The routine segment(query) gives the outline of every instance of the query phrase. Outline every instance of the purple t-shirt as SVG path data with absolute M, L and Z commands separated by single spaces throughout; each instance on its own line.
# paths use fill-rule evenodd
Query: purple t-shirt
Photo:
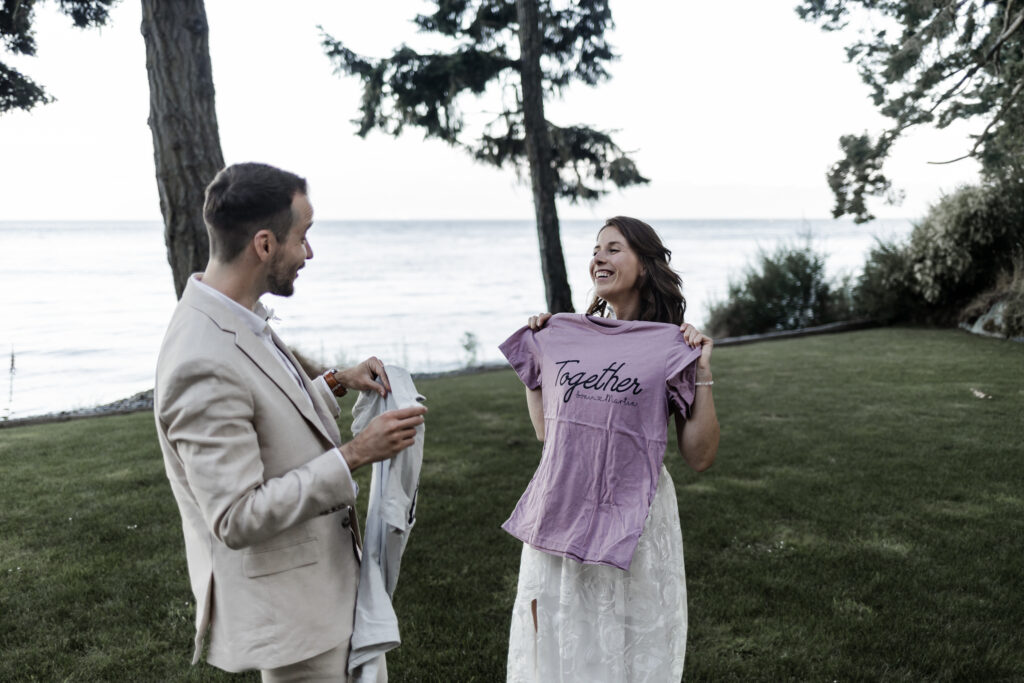
M 541 463 L 509 519 L 501 526 L 512 535 L 537 549 L 591 564 L 602 564 L 628 569 L 653 500 L 665 451 L 670 403 L 686 418 L 693 400 L 696 362 L 702 349 L 688 347 L 677 326 L 663 323 L 614 320 L 575 314 L 557 314 L 537 333 L 524 326 L 499 346 L 527 388 L 543 390 L 545 437 Z

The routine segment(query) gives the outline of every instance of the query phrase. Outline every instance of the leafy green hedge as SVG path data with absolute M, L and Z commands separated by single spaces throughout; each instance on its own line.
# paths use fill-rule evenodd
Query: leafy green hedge
M 780 246 L 773 253 L 761 252 L 756 265 L 748 267 L 739 281 L 730 282 L 726 300 L 712 304 L 706 326 L 716 336 L 732 336 L 802 328 L 850 318 L 871 318 L 885 323 L 912 322 L 946 325 L 962 322 L 972 323 L 996 302 L 1004 301 L 1002 333 L 1024 337 L 1024 187 L 1009 183 L 988 183 L 960 188 L 936 202 L 904 241 L 878 242 L 870 252 L 853 288 L 848 281 L 831 281 L 824 276 L 825 255 L 815 252 L 808 237 L 803 244 Z
M 1010 284 L 1022 280 L 1013 274 L 1024 253 L 1024 189 L 1003 183 L 962 187 L 938 201 L 915 227 L 906 242 L 879 243 L 870 253 L 854 292 L 855 308 L 859 314 L 888 322 L 904 321 L 949 324 L 974 319 L 996 301 L 1006 300 L 1008 328 L 1016 327 L 1015 335 L 1024 333 L 1024 326 L 1012 320 L 1024 321 L 1024 296 L 1013 296 Z
M 852 310 L 849 283 L 830 281 L 825 274 L 825 255 L 814 250 L 810 238 L 806 237 L 802 244 L 778 246 L 774 252 L 761 251 L 758 257 L 758 267 L 751 266 L 747 268 L 741 281 L 730 281 L 727 299 L 711 304 L 706 328 L 715 336 L 733 336 L 803 328 L 849 318 Z

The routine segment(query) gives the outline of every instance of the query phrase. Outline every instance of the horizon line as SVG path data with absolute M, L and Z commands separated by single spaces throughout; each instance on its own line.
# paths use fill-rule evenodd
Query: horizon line
M 534 217 L 487 218 L 459 217 L 395 218 L 374 218 L 352 217 L 344 218 L 314 217 L 314 223 L 375 222 L 536 222 Z M 695 217 L 668 217 L 662 216 L 641 219 L 647 221 L 822 221 L 852 222 L 853 218 L 844 216 L 839 218 L 816 216 L 764 216 L 760 217 L 738 216 L 715 217 L 711 216 Z M 0 218 L 0 224 L 19 223 L 92 223 L 105 222 L 128 223 L 164 223 L 162 218 L 42 218 L 20 219 Z M 875 217 L 863 225 L 878 221 L 901 221 L 916 220 L 920 218 L 916 216 L 899 216 L 895 217 Z M 576 222 L 600 221 L 601 219 L 567 217 L 558 219 L 560 223 L 569 221 Z

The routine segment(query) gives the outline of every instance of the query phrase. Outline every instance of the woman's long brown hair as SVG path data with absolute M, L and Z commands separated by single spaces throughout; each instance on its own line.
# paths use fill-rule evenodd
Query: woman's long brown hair
M 638 219 L 622 216 L 607 219 L 602 229 L 611 226 L 619 230 L 640 261 L 642 273 L 636 285 L 640 292 L 640 307 L 637 320 L 661 322 L 682 325 L 687 303 L 682 293 L 682 282 L 680 276 L 670 267 L 671 251 L 666 248 L 657 234 L 650 225 Z M 607 302 L 595 295 L 586 314 L 607 317 L 609 308 Z

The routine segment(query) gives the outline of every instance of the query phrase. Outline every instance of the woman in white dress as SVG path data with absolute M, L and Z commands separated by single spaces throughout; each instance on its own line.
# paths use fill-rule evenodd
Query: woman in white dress
M 627 570 L 606 563 L 581 561 L 571 553 L 543 551 L 524 541 L 516 599 L 511 624 L 507 676 L 513 682 L 571 683 L 679 681 L 682 675 L 686 644 L 687 616 L 682 537 L 674 486 L 668 473 L 661 464 L 649 509 Z M 689 405 L 671 406 L 679 452 L 691 468 L 700 472 L 712 464 L 718 449 L 719 429 L 711 389 L 713 383 L 710 364 L 713 341 L 683 321 L 685 305 L 679 276 L 669 267 L 670 253 L 650 226 L 636 219 L 615 216 L 598 233 L 590 268 L 595 294 L 587 313 L 591 324 L 607 317 L 620 321 L 649 321 L 676 324 L 695 361 L 688 367 Z M 526 389 L 530 417 L 540 441 L 545 439 L 545 407 L 543 392 L 556 390 L 542 383 L 537 389 Z M 547 324 L 551 314 L 543 314 L 529 319 L 529 330 L 538 331 Z M 535 480 L 546 470 L 539 468 Z

